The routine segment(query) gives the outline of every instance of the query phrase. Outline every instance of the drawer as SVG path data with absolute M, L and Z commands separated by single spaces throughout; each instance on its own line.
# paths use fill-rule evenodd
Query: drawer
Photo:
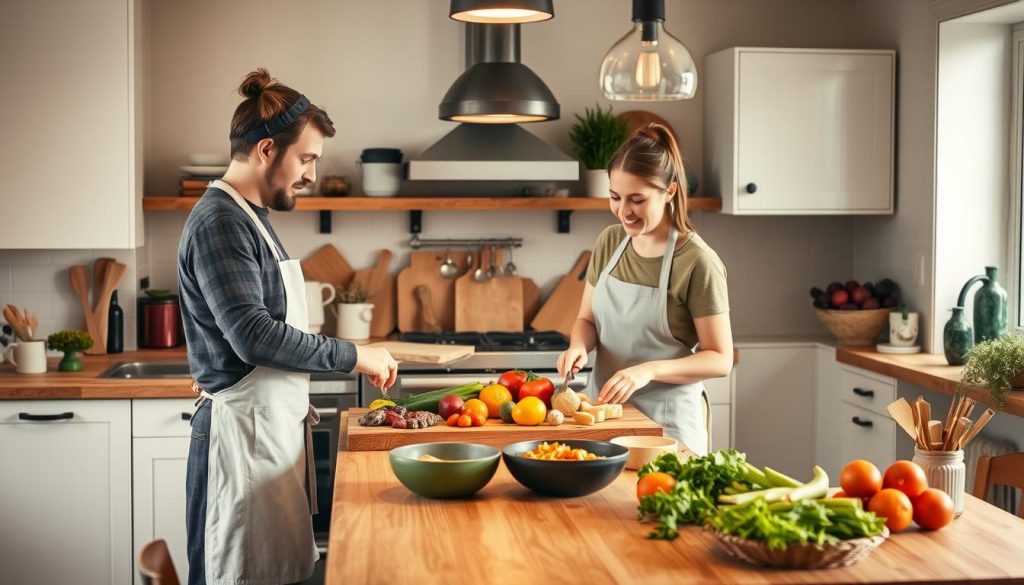
M 195 399 L 187 398 L 183 399 L 138 399 L 132 400 L 132 437 L 188 437 L 191 433 L 191 428 L 189 420 L 195 408 Z
M 896 423 L 887 415 L 881 415 L 870 410 L 858 407 L 844 402 L 840 407 L 841 419 L 840 423 L 841 455 L 840 467 L 854 459 L 867 459 L 883 470 L 895 459 L 896 441 Z M 832 483 L 837 484 L 839 478 L 833 478 Z
M 888 417 L 886 406 L 896 399 L 896 379 L 878 375 L 858 369 L 843 366 L 841 375 L 842 383 L 840 390 L 840 400 L 849 404 L 868 409 Z
M 732 384 L 734 377 L 730 374 L 729 376 L 704 380 L 703 383 L 707 392 L 710 404 L 715 405 L 730 405 L 732 402 Z

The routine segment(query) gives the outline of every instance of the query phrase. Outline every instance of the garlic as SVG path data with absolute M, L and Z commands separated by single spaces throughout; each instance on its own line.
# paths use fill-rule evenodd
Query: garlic
M 552 426 L 556 426 L 561 425 L 564 421 L 564 416 L 562 412 L 558 410 L 551 410 L 548 414 L 546 420 L 547 424 Z

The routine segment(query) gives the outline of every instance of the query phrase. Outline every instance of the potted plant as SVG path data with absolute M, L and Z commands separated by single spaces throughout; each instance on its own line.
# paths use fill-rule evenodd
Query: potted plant
M 64 355 L 58 366 L 58 371 L 69 372 L 77 372 L 83 369 L 82 362 L 76 353 L 93 347 L 93 340 L 86 332 L 75 330 L 64 330 L 50 335 L 47 339 L 47 347 L 52 350 L 62 351 Z
M 613 114 L 610 105 L 608 110 L 603 110 L 598 104 L 594 109 L 586 108 L 582 117 L 578 113 L 570 132 L 570 138 L 579 159 L 586 168 L 584 179 L 588 196 L 609 198 L 609 188 L 608 165 L 615 152 L 626 139 L 627 131 L 627 124 Z
M 1024 387 L 1024 336 L 1014 334 L 1010 334 L 980 343 L 968 351 L 965 365 L 962 372 L 962 383 L 988 386 L 991 392 L 993 405 L 1000 409 L 1004 408 L 1010 389 Z
M 373 294 L 359 284 L 354 282 L 346 288 L 340 288 L 336 297 L 337 305 L 331 309 L 337 320 L 337 326 L 336 337 L 348 340 L 364 340 L 369 338 L 374 305 L 368 302 Z

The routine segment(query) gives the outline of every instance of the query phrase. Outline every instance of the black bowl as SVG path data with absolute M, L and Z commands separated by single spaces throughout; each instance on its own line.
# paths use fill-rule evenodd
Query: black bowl
M 369 148 L 363 150 L 360 158 L 363 163 L 397 163 L 402 161 L 403 152 L 399 149 L 387 148 Z
M 609 485 L 624 470 L 629 450 L 625 447 L 604 441 L 582 440 L 561 440 L 553 439 L 546 442 L 557 442 L 567 445 L 571 448 L 580 448 L 606 458 L 586 461 L 540 460 L 525 458 L 522 454 L 535 448 L 545 441 L 527 441 L 511 444 L 504 447 L 502 457 L 512 476 L 524 486 L 534 491 L 545 495 L 559 497 L 575 497 L 591 494 Z

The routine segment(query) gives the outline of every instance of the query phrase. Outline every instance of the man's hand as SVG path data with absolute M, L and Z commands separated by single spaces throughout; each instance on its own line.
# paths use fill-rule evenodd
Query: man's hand
M 355 370 L 366 375 L 368 380 L 376 387 L 386 390 L 394 384 L 397 378 L 397 371 L 398 365 L 396 361 L 386 349 L 361 346 L 356 346 L 357 357 Z

